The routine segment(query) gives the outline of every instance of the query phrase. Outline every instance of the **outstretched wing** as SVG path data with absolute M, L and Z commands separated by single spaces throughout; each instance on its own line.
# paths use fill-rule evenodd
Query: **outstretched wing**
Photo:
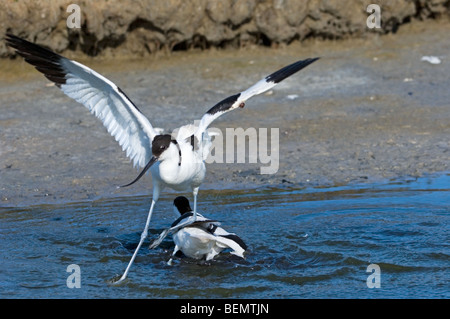
M 319 59 L 320 58 L 309 58 L 309 59 L 298 61 L 287 66 L 267 76 L 243 92 L 230 96 L 218 103 L 205 113 L 201 120 L 197 131 L 195 135 L 200 141 L 203 133 L 214 120 L 220 116 L 239 107 L 244 107 L 245 101 L 254 96 L 265 92 L 273 87 L 285 79 Z
M 29 63 L 53 82 L 68 96 L 85 106 L 93 114 L 102 121 L 109 133 L 113 136 L 136 166 L 144 167 L 151 157 L 151 142 L 157 134 L 148 120 L 117 85 L 93 70 L 75 61 L 70 60 L 49 50 L 15 36 L 8 34 L 6 38 L 7 44 L 12 47 Z

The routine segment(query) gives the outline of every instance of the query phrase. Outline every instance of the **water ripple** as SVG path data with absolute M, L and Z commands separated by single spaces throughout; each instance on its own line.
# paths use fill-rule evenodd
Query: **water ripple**
M 0 252 L 2 266 L 0 295 L 4 298 L 126 298 L 389 298 L 450 298 L 448 265 L 450 261 L 449 229 L 450 219 L 450 176 L 403 181 L 394 181 L 384 184 L 309 189 L 275 188 L 250 191 L 204 192 L 198 208 L 208 217 L 222 221 L 225 228 L 238 234 L 250 246 L 244 260 L 225 252 L 209 263 L 176 256 L 173 267 L 166 265 L 174 247 L 169 235 L 157 249 L 149 250 L 147 244 L 172 222 L 172 196 L 163 196 L 158 203 L 158 209 L 152 221 L 149 238 L 140 251 L 126 281 L 120 286 L 110 285 L 111 281 L 123 272 L 139 240 L 148 209 L 148 197 L 136 197 L 103 199 L 92 202 L 67 203 L 63 205 L 42 205 L 18 208 L 1 208 L 0 213 L 0 238 L 3 248 Z M 81 269 L 81 289 L 69 289 L 66 285 L 69 264 L 78 264 Z M 381 271 L 381 288 L 376 290 L 367 288 L 366 280 L 370 274 L 366 268 L 371 264 L 377 264 Z

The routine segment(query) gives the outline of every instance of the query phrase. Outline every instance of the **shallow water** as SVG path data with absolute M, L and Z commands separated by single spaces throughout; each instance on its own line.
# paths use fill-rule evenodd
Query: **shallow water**
M 199 211 L 211 218 L 222 221 L 224 228 L 240 235 L 250 248 L 244 260 L 225 252 L 212 262 L 203 263 L 183 258 L 176 258 L 173 266 L 166 265 L 173 246 L 170 236 L 156 250 L 149 250 L 145 244 L 136 259 L 126 282 L 118 286 L 110 285 L 111 280 L 123 272 L 139 240 L 149 205 L 149 197 L 125 197 L 86 202 L 13 208 L 0 208 L 2 250 L 0 254 L 0 298 L 289 298 L 450 298 L 449 264 L 450 174 L 440 176 L 389 182 L 383 184 L 301 189 L 259 189 L 252 191 L 204 191 L 200 193 Z M 172 204 L 173 195 L 166 195 L 161 198 L 151 224 L 150 238 L 154 237 L 173 221 Z M 80 288 L 67 288 L 67 267 L 73 263 L 81 267 Z M 366 269 L 371 263 L 380 266 L 380 288 L 368 288 L 367 279 L 370 274 Z

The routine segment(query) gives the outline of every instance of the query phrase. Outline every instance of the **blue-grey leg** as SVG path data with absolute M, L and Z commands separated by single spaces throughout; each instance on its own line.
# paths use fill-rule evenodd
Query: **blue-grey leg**
M 148 230 L 153 211 L 155 205 L 159 197 L 160 190 L 159 185 L 155 184 L 153 190 L 153 196 L 151 205 L 146 222 L 144 230 L 141 235 L 140 241 L 127 267 L 123 275 L 122 276 L 115 284 L 117 284 L 123 281 L 127 276 L 131 266 L 133 263 L 135 259 L 140 248 L 148 235 Z

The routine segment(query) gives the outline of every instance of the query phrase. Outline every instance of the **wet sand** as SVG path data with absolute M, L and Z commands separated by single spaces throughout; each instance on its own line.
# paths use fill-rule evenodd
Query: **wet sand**
M 397 34 L 342 41 L 325 41 L 313 40 L 277 48 L 256 47 L 237 50 L 219 50 L 180 52 L 138 60 L 122 56 L 115 59 L 76 59 L 106 76 L 120 86 L 156 127 L 162 127 L 170 131 L 181 125 L 200 119 L 204 112 L 217 102 L 248 87 L 264 76 L 293 61 L 309 57 L 320 56 L 320 60 L 273 89 L 272 93 L 250 99 L 245 108 L 229 113 L 212 124 L 223 131 L 227 128 L 279 128 L 279 169 L 275 175 L 259 175 L 262 164 L 214 163 L 209 165 L 206 179 L 200 190 L 221 190 L 278 187 L 295 188 L 377 182 L 387 179 L 415 177 L 449 171 L 450 145 L 450 39 L 448 35 L 450 23 L 445 21 L 429 21 L 403 26 Z M 119 146 L 98 121 L 82 106 L 68 98 L 29 65 L 18 59 L 13 61 L 5 59 L 0 62 L 0 207 L 93 200 L 106 197 L 151 194 L 151 176 L 146 177 L 130 188 L 117 190 L 115 186 L 130 182 L 138 174 Z M 443 63 L 435 65 L 420 60 L 425 55 L 439 56 Z M 299 95 L 289 100 L 288 95 Z

